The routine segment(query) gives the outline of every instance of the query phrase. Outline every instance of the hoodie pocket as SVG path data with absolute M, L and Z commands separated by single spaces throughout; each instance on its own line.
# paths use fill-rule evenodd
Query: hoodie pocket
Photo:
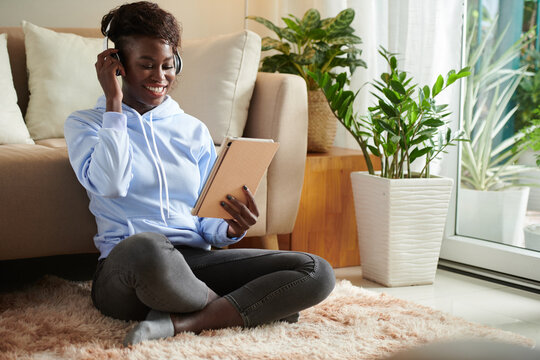
M 167 227 L 162 221 L 161 217 L 155 217 L 141 216 L 139 217 L 131 217 L 127 219 L 127 223 L 129 235 L 134 235 L 139 233 L 148 232 L 163 233 Z

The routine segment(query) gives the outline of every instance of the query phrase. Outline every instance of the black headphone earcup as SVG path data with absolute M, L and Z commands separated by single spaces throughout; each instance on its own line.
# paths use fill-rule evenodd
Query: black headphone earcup
M 182 59 L 178 53 L 177 51 L 174 55 L 174 62 L 176 73 L 177 74 L 178 74 L 182 71 L 183 65 Z

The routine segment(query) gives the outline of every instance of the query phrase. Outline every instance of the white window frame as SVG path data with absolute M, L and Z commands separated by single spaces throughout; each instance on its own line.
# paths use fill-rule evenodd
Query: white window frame
M 454 179 L 454 190 L 451 199 L 440 256 L 442 265 L 468 271 L 489 277 L 511 282 L 540 289 L 540 252 L 484 240 L 467 237 L 456 234 L 457 206 L 459 187 L 460 172 L 461 146 L 459 145 L 450 150 L 444 160 L 446 170 L 444 175 Z M 463 101 L 465 90 L 464 81 L 461 82 L 459 116 L 455 117 L 457 124 L 452 124 L 456 129 L 460 126 L 463 109 Z M 466 37 L 465 31 L 467 24 L 467 17 L 465 14 L 462 30 L 462 55 L 464 51 Z M 464 15 L 468 1 L 464 0 Z

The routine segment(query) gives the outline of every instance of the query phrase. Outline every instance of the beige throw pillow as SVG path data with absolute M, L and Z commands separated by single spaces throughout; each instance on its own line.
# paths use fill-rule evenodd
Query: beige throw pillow
M 247 119 L 249 105 L 256 80 L 261 50 L 261 38 L 253 32 L 245 30 L 240 32 L 203 39 L 184 41 L 181 51 L 184 67 L 177 84 L 170 94 L 180 105 L 185 112 L 196 117 L 205 123 L 209 129 L 215 143 L 219 145 L 225 136 L 241 136 L 243 132 Z
M 7 47 L 7 34 L 0 34 L 0 87 L 2 91 L 0 98 L 0 144 L 12 144 L 17 143 L 30 144 L 34 143 L 30 136 L 27 128 L 25 124 L 19 107 L 17 103 L 17 95 L 13 83 Z
M 26 50 L 30 97 L 26 117 L 26 122 L 31 135 L 34 140 L 58 137 L 63 137 L 63 125 L 68 115 L 74 111 L 94 107 L 97 99 L 103 92 L 96 75 L 94 64 L 98 53 L 102 51 L 103 43 L 102 39 L 82 37 L 74 34 L 60 33 L 34 25 L 23 20 L 23 30 L 25 34 L 25 46 Z

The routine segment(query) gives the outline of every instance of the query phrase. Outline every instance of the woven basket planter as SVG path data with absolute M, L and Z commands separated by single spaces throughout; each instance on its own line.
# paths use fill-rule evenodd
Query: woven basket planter
M 327 152 L 333 145 L 337 129 L 337 120 L 334 115 L 323 92 L 319 88 L 319 90 L 308 91 L 308 147 L 308 152 Z

